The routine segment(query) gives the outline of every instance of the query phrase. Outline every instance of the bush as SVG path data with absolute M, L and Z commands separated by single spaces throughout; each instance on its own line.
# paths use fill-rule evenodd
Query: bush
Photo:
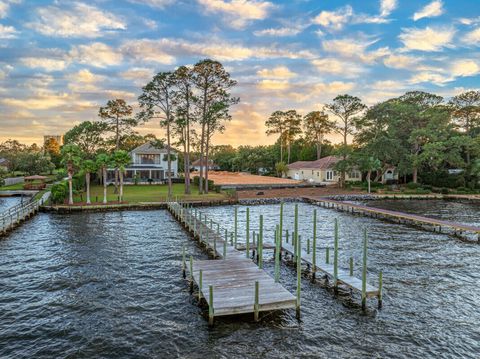
M 416 194 L 429 194 L 432 192 L 429 190 L 421 188 L 417 188 L 415 191 Z
M 418 183 L 410 182 L 405 186 L 409 189 L 411 189 L 411 190 L 420 188 L 420 184 Z
M 200 185 L 199 184 L 199 176 L 194 176 L 193 179 L 193 184 L 196 186 Z
M 440 192 L 442 193 L 440 194 L 449 194 L 449 192 L 450 192 L 448 188 L 442 187 Z
M 422 188 L 426 190 L 432 191 L 433 189 L 434 188 L 430 185 L 422 185 Z
M 62 182 L 55 184 L 51 187 L 51 199 L 52 203 L 57 204 L 64 203 L 64 202 L 68 195 L 68 184 L 66 181 L 62 181 Z

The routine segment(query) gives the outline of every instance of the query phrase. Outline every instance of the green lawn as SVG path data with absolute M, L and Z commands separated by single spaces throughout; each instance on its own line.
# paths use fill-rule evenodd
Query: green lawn
M 156 202 L 165 201 L 168 190 L 168 185 L 126 185 L 124 188 L 124 202 L 132 203 L 145 202 Z M 196 200 L 217 200 L 226 199 L 226 195 L 223 193 L 218 193 L 212 192 L 207 195 L 198 195 L 198 187 L 192 185 L 192 194 L 188 196 L 184 195 L 184 184 L 173 184 L 173 197 L 177 196 L 181 199 Z M 98 202 L 102 202 L 103 198 L 103 186 L 95 185 L 91 187 L 91 199 L 92 203 L 96 201 L 98 195 Z M 118 195 L 114 193 L 114 186 L 110 185 L 107 190 L 107 197 L 108 201 L 117 201 Z M 86 192 L 81 192 L 74 196 L 74 202 L 86 202 Z
M 17 184 L 6 186 L 0 186 L 0 190 L 23 190 L 23 187 L 24 183 L 17 183 Z

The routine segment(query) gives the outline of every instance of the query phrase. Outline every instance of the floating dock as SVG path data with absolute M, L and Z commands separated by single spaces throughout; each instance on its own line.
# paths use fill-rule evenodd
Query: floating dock
M 268 275 L 262 268 L 258 266 L 242 252 L 235 249 L 232 236 L 229 244 L 226 232 L 224 237 L 220 235 L 219 225 L 215 231 L 213 220 L 209 220 L 199 211 L 191 207 L 187 207 L 175 202 L 168 204 L 168 209 L 181 224 L 211 252 L 215 260 L 188 260 L 183 251 L 183 264 L 184 276 L 187 269 L 189 274 L 192 290 L 194 282 L 197 286 L 199 299 L 204 299 L 209 307 L 209 324 L 213 326 L 214 318 L 220 316 L 250 313 L 254 313 L 254 319 L 259 321 L 259 312 L 266 311 L 295 308 L 299 315 L 299 301 L 277 281 Z
M 377 208 L 319 197 L 307 196 L 305 199 L 309 202 L 320 206 L 354 214 L 359 214 L 375 218 L 389 220 L 397 223 L 406 224 L 410 224 L 423 227 L 426 226 L 432 231 L 441 233 L 443 231 L 458 237 L 463 237 L 463 233 L 470 233 L 476 236 L 478 241 L 480 241 L 480 227 L 476 226 L 459 223 L 437 219 L 396 211 Z

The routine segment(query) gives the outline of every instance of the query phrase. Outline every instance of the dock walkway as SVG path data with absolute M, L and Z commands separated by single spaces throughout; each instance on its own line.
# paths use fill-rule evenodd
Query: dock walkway
M 460 236 L 465 232 L 477 235 L 477 240 L 480 240 L 480 227 L 478 226 L 471 225 L 436 219 L 423 216 L 396 211 L 383 209 L 345 202 L 320 197 L 306 196 L 305 199 L 311 203 L 320 205 L 326 208 L 330 208 L 346 212 L 362 214 L 362 215 L 391 220 L 401 223 L 410 223 L 416 225 L 428 225 L 435 231 L 442 232 L 443 229 L 450 229 L 455 236 Z
M 226 237 L 221 235 L 218 227 L 214 230 L 212 221 L 203 216 L 201 212 L 191 207 L 186 207 L 174 202 L 168 204 L 168 209 L 177 220 L 197 239 L 210 251 L 217 260 L 193 260 L 190 256 L 190 263 L 186 264 L 185 253 L 183 260 L 184 271 L 188 269 L 192 287 L 194 282 L 198 287 L 199 299 L 204 298 L 209 307 L 209 323 L 213 324 L 214 317 L 239 314 L 254 313 L 254 318 L 258 320 L 259 312 L 283 309 L 297 308 L 297 299 L 288 291 L 254 263 L 246 255 L 233 247 Z

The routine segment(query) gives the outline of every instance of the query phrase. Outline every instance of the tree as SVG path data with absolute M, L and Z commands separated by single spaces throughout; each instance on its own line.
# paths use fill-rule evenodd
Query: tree
M 382 165 L 381 164 L 380 160 L 371 156 L 365 155 L 364 155 L 359 158 L 358 162 L 360 170 L 367 172 L 368 192 L 369 193 L 371 193 L 371 175 L 373 171 L 376 171 L 380 169 Z
M 226 120 L 230 120 L 229 111 L 230 106 L 239 102 L 239 98 L 232 97 L 230 91 L 237 83 L 230 78 L 230 74 L 226 71 L 221 63 L 217 61 L 206 59 L 195 64 L 192 71 L 192 79 L 197 95 L 197 99 L 195 112 L 197 117 L 197 122 L 201 125 L 200 146 L 200 163 L 208 163 L 209 155 L 210 140 L 214 133 L 222 128 L 221 123 Z M 200 166 L 199 181 L 199 193 L 208 193 L 208 166 L 205 166 L 205 175 L 202 166 Z
M 60 151 L 60 145 L 56 139 L 52 137 L 50 137 L 45 141 L 44 146 L 44 154 L 49 156 L 51 161 L 56 167 L 60 165 L 61 158 Z
M 301 133 L 301 123 L 302 119 L 301 115 L 296 112 L 296 110 L 289 110 L 284 113 L 286 130 L 285 134 L 285 138 L 287 145 L 287 164 L 291 163 L 290 162 L 291 154 L 291 146 L 296 137 Z
M 99 117 L 107 126 L 108 131 L 113 132 L 114 136 L 113 137 L 115 145 L 115 150 L 120 150 L 120 140 L 122 135 L 130 131 L 133 127 L 138 125 L 138 120 L 132 117 L 133 110 L 132 106 L 128 105 L 124 99 L 116 99 L 114 100 L 109 100 L 105 106 L 99 108 Z
M 69 197 L 68 204 L 73 206 L 73 176 L 76 168 L 79 164 L 81 160 L 81 152 L 78 146 L 69 144 L 63 146 L 61 150 L 62 159 L 62 163 L 66 166 L 67 170 L 69 191 Z
M 175 76 L 170 72 L 160 72 L 154 76 L 152 80 L 147 85 L 143 87 L 143 93 L 140 95 L 139 100 L 141 111 L 137 117 L 145 122 L 155 118 L 160 120 L 160 125 L 166 128 L 167 144 L 167 167 L 168 189 L 168 198 L 172 198 L 171 163 L 171 127 L 174 120 L 174 108 L 175 86 Z
M 112 159 L 113 164 L 114 162 L 115 168 L 118 168 L 119 176 L 119 184 L 120 182 L 119 191 L 119 202 L 123 202 L 123 181 L 125 169 L 131 162 L 131 158 L 127 151 L 121 150 L 120 150 L 113 152 Z
M 91 205 L 90 194 L 90 185 L 91 173 L 95 172 L 98 168 L 96 162 L 92 160 L 85 160 L 81 162 L 81 167 L 85 174 L 86 187 L 87 197 L 86 203 Z
M 288 173 L 288 167 L 286 163 L 284 162 L 279 162 L 275 164 L 275 170 L 276 174 L 278 177 L 282 177 Z
M 112 161 L 110 156 L 104 153 L 101 153 L 97 155 L 96 160 L 96 167 L 100 169 L 102 174 L 103 188 L 103 203 L 106 204 L 107 202 L 107 170 L 108 166 L 110 166 Z
M 304 131 L 307 141 L 316 145 L 316 151 L 317 159 L 320 159 L 322 154 L 322 148 L 324 137 L 332 132 L 334 126 L 333 122 L 329 120 L 328 114 L 322 111 L 312 111 L 306 115 L 303 119 L 303 123 Z
M 183 156 L 185 181 L 185 194 L 190 194 L 190 164 L 191 126 L 193 118 L 192 117 L 192 108 L 196 102 L 196 98 L 193 92 L 193 87 L 192 70 L 185 66 L 180 66 L 174 73 L 175 82 L 177 87 L 174 100 L 176 108 L 175 133 L 176 132 L 179 139 L 179 144 L 183 146 L 184 152 Z
M 332 103 L 325 106 L 326 109 L 334 115 L 338 117 L 340 121 L 334 128 L 335 131 L 343 136 L 343 146 L 347 148 L 347 136 L 353 134 L 356 127 L 357 115 L 361 113 L 366 107 L 359 98 L 346 94 L 344 95 L 340 95 L 334 98 Z M 341 172 L 340 186 L 344 188 L 345 182 L 345 172 L 343 169 Z M 341 160 L 346 161 L 345 153 Z
M 17 169 L 18 170 L 27 174 L 30 175 L 45 173 L 50 173 L 55 169 L 55 165 L 51 161 L 49 155 L 45 156 L 42 152 L 24 152 L 17 155 L 18 162 Z
M 105 135 L 109 129 L 109 124 L 105 122 L 95 121 L 91 122 L 89 121 L 85 121 L 75 126 L 67 132 L 64 137 L 64 143 L 78 146 L 85 155 L 86 158 L 93 159 L 98 151 L 105 149 L 106 145 L 105 139 Z
M 283 162 L 283 151 L 285 139 L 285 135 L 287 127 L 285 121 L 285 113 L 282 111 L 276 111 L 271 114 L 269 118 L 265 123 L 266 129 L 267 127 L 266 134 L 268 135 L 277 134 L 279 135 L 280 153 L 280 162 Z
M 469 137 L 474 137 L 474 130 L 480 127 L 480 91 L 467 91 L 452 98 L 449 103 L 453 110 L 452 114 L 455 121 L 456 126 Z M 467 166 L 470 165 L 471 159 L 471 153 L 469 147 L 466 145 L 466 158 Z

